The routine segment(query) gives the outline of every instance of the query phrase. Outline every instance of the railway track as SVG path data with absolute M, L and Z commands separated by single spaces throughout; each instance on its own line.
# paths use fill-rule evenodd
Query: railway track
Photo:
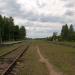
M 0 54 L 0 58 L 9 54 L 22 46 L 24 45 L 21 45 L 19 46 L 14 49 L 12 49 L 12 50 L 5 53 L 1 55 Z
M 67 47 L 75 48 L 75 45 L 66 44 L 61 42 L 49 42 L 49 43 L 57 45 L 59 45 Z
M 22 45 L 15 49 L 1 56 L 0 57 L 0 75 L 12 75 L 10 74 L 9 74 L 12 70 L 16 64 L 17 60 L 23 55 L 24 52 L 25 54 L 25 50 L 26 52 L 30 45 L 31 44 L 29 44 L 26 46 Z

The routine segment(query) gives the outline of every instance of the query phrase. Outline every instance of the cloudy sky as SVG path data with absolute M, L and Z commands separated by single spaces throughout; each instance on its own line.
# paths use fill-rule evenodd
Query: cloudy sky
M 26 27 L 27 33 L 27 37 L 37 38 L 46 37 L 52 35 L 53 32 L 57 32 L 60 33 L 61 27 L 62 25 L 67 23 L 70 24 L 71 24 L 71 23 L 75 25 L 75 0 L 0 0 L 0 14 L 7 16 L 12 16 L 14 18 L 15 24 L 19 24 L 20 26 L 23 25 Z

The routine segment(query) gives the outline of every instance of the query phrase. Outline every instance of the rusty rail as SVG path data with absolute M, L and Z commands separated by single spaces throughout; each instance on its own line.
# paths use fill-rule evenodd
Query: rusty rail
M 0 74 L 3 75 L 7 75 L 11 72 L 13 68 L 16 64 L 16 61 L 27 51 L 30 45 L 30 43 L 26 48 L 22 48 L 24 49 L 20 51 L 16 58 L 14 58 L 14 60 L 10 63 L 12 64 L 9 64 L 7 68 Z
M 17 47 L 18 48 L 12 49 L 12 50 L 1 55 L 0 56 L 1 59 L 2 57 L 7 55 L 11 53 L 22 46 L 24 45 L 21 45 Z

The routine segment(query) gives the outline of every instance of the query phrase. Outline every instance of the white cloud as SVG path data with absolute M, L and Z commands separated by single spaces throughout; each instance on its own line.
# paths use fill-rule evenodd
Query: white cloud
M 64 2 L 62 2 L 61 0 L 17 0 L 18 3 L 21 5 L 22 8 L 22 10 L 24 10 L 29 12 L 32 11 L 34 14 L 37 14 L 37 15 L 42 15 L 43 13 L 44 15 L 52 15 L 52 16 L 57 16 L 58 15 L 58 16 L 62 16 L 65 13 L 65 9 L 64 9 Z M 59 15 L 58 15 L 59 14 Z
M 71 24 L 71 23 L 75 24 L 75 0 L 0 0 L 0 14 L 8 16 L 13 16 L 15 20 L 15 22 L 16 24 L 25 25 L 25 26 L 27 30 L 27 36 L 35 38 L 36 37 L 46 37 L 50 35 L 53 35 L 51 34 L 55 31 L 60 32 L 61 26 L 66 23 Z

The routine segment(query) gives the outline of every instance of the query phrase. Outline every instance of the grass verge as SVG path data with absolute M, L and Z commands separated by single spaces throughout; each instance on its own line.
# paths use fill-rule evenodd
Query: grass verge
M 47 69 L 46 68 L 44 64 L 40 63 L 39 58 L 40 58 L 38 54 L 37 55 L 36 47 L 34 43 L 33 42 L 29 49 L 23 56 L 22 59 L 23 57 L 23 62 L 21 63 L 22 65 L 22 67 L 20 67 L 19 72 L 18 71 L 17 75 L 48 75 Z
M 58 45 L 56 45 L 49 43 L 45 41 L 38 41 L 38 44 L 40 48 L 42 54 L 48 59 L 50 63 L 52 63 L 55 67 L 56 68 L 60 71 L 61 71 L 65 74 L 63 75 L 75 75 L 75 48 L 66 47 Z

